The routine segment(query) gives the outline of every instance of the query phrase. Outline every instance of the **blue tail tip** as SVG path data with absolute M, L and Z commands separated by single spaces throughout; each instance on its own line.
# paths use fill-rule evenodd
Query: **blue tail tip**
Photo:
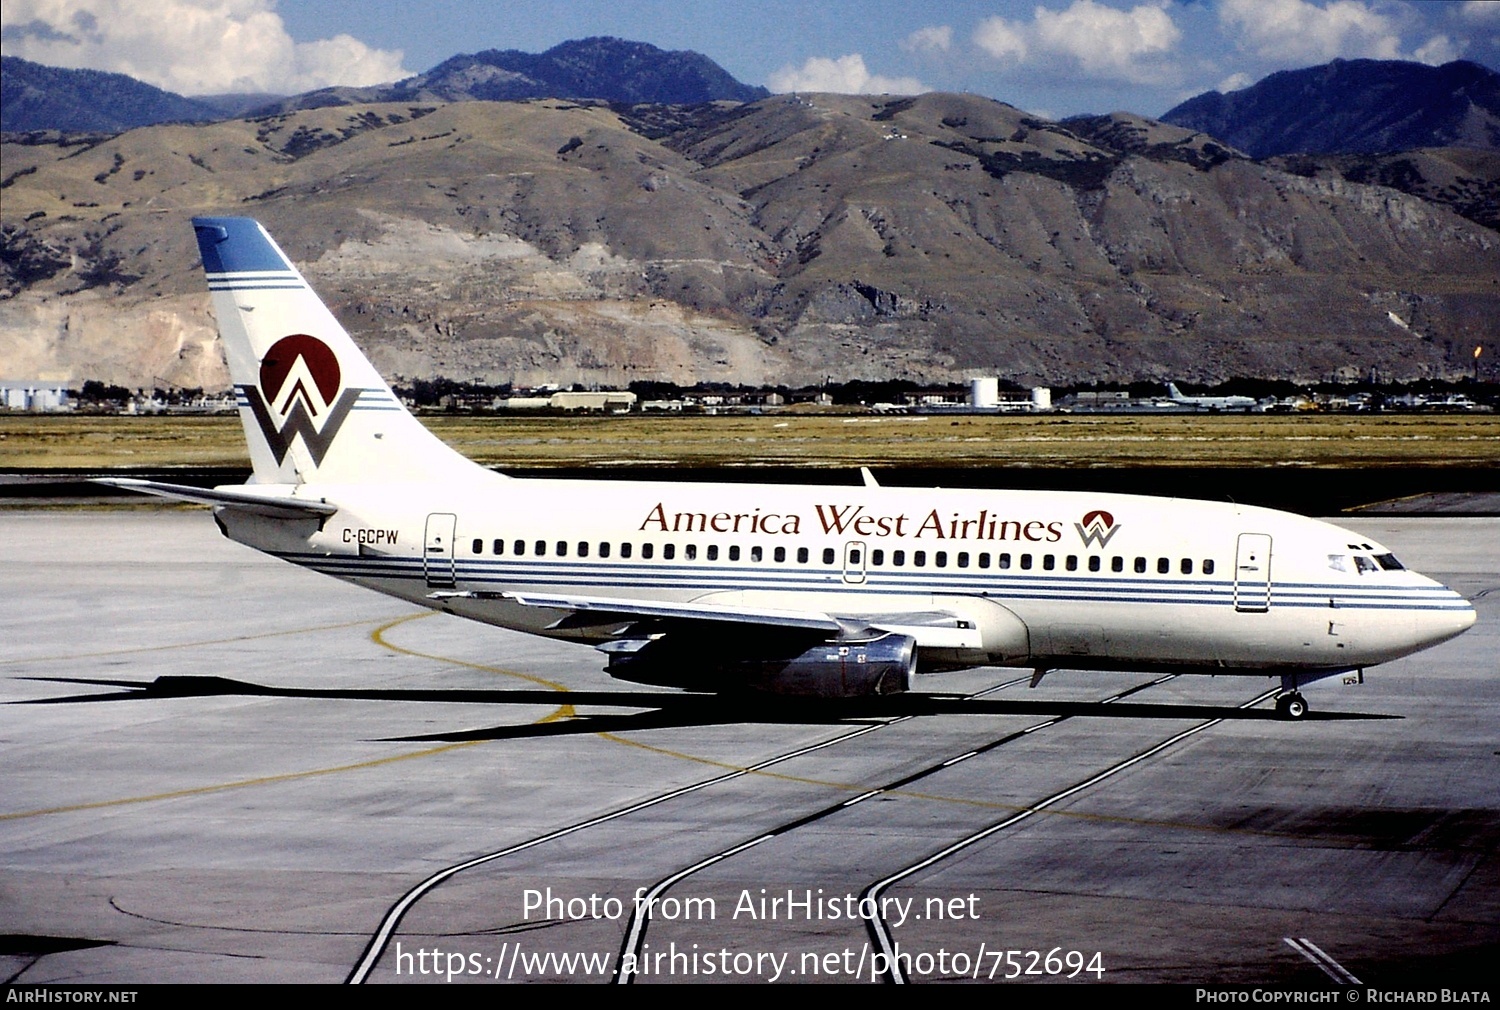
M 212 274 L 275 271 L 286 271 L 294 269 L 255 219 L 239 217 L 199 217 L 192 220 L 205 271 Z

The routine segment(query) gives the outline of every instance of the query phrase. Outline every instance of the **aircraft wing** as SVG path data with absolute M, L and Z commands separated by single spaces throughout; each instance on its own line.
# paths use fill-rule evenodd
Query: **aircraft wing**
M 523 606 L 565 610 L 596 616 L 606 621 L 613 617 L 746 624 L 837 633 L 848 629 L 849 624 L 827 614 L 765 608 L 750 608 L 701 603 L 678 603 L 584 596 L 522 593 L 483 594 L 482 593 L 432 593 L 433 598 L 477 598 L 487 595 L 511 600 Z
M 297 498 L 281 492 L 240 490 L 210 489 L 130 478 L 93 478 L 92 482 L 186 502 L 233 508 L 274 518 L 321 518 L 337 512 L 339 507 L 323 500 Z
M 878 631 L 909 635 L 921 645 L 951 648 L 980 648 L 981 635 L 971 622 L 949 611 L 932 611 L 868 614 L 843 614 L 691 602 L 665 602 L 582 596 L 522 593 L 437 592 L 431 598 L 504 598 L 525 606 L 563 610 L 593 619 L 590 623 L 606 623 L 616 618 L 625 620 L 647 618 L 680 624 L 758 626 L 770 630 L 815 631 L 847 637 L 859 637 Z

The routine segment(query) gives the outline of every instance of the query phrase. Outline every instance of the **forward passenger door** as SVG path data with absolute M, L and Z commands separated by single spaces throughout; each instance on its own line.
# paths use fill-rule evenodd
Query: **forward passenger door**
M 1263 534 L 1244 533 L 1239 535 L 1237 543 L 1234 589 L 1234 605 L 1236 610 L 1242 612 L 1265 612 L 1269 610 L 1271 591 L 1271 536 Z

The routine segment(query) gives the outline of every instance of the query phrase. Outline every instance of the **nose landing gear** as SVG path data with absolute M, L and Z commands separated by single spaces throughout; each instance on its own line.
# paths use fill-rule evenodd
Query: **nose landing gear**
M 1303 696 L 1298 692 L 1294 690 L 1277 696 L 1275 703 L 1275 708 L 1278 718 L 1291 721 L 1302 719 L 1307 714 L 1308 706 Z

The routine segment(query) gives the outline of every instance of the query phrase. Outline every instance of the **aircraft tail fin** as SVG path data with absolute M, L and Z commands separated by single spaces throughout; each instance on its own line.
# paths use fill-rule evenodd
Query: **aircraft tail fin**
M 1183 401 L 1187 399 L 1174 382 L 1168 382 L 1167 387 L 1169 398 L 1175 401 Z
M 450 481 L 479 474 L 495 476 L 452 450 L 411 415 L 263 227 L 252 218 L 194 218 L 193 223 L 251 455 L 255 484 L 273 484 Z

